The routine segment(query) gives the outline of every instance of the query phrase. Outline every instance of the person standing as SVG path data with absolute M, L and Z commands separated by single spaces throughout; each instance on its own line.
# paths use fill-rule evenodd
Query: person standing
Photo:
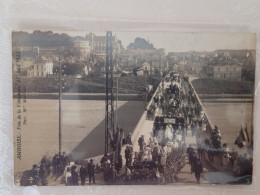
M 90 159 L 90 164 L 89 162 L 87 169 L 88 167 L 89 181 L 89 185 L 91 185 L 91 180 L 93 180 L 93 184 L 95 184 L 95 166 L 93 162 L 93 159 Z
M 63 153 L 60 157 L 60 174 L 63 174 L 66 166 L 68 166 L 70 163 L 69 157 L 67 156 L 65 152 L 63 152 Z
M 200 183 L 200 175 L 203 170 L 203 168 L 202 164 L 199 159 L 198 160 L 195 166 L 195 171 L 194 169 L 195 173 L 195 176 L 198 183 Z
M 144 142 L 144 135 L 140 135 L 142 136 L 138 139 L 139 148 L 140 146 L 140 151 L 143 150 Z
M 39 173 L 38 166 L 35 164 L 34 163 L 32 170 L 31 171 L 31 175 L 30 180 L 32 180 L 28 183 L 31 183 L 33 185 L 39 185 Z
M 55 154 L 53 157 L 52 163 L 53 169 L 54 170 L 53 175 L 58 176 L 59 170 L 59 158 L 58 154 Z
M 129 133 L 125 140 L 126 142 L 126 144 L 132 145 L 131 134 L 132 133 Z
M 84 164 L 83 164 L 80 169 L 80 171 L 81 185 L 84 186 L 85 185 L 85 181 L 87 174 L 87 170 Z
M 117 172 L 117 174 L 120 174 L 120 171 L 122 167 L 122 155 L 120 154 L 117 159 L 115 164 L 115 168 Z
M 68 166 L 66 171 L 65 178 L 65 185 L 68 186 L 72 185 L 72 178 L 70 166 L 69 168 Z
M 192 138 L 195 134 L 195 126 L 193 120 L 191 123 L 191 126 Z
M 130 156 L 131 150 L 130 152 L 130 148 L 127 144 L 125 151 L 125 154 L 126 166 L 129 166 Z
M 71 167 L 71 173 L 72 181 L 72 185 L 73 185 L 77 186 L 78 184 L 78 172 L 76 170 L 77 167 L 74 165 Z
M 197 164 L 198 161 L 197 156 L 195 151 L 193 151 L 190 157 L 191 157 L 191 175 L 194 171 L 195 173 L 195 171 Z
M 47 167 L 45 163 L 41 163 L 40 168 L 40 172 L 39 173 L 40 179 L 42 183 L 43 186 L 45 186 L 49 183 L 47 183 L 48 172 Z
M 192 160 L 192 155 L 194 151 L 194 150 L 191 145 L 190 143 L 189 146 L 186 151 L 188 155 L 189 159 L 189 164 L 191 164 Z

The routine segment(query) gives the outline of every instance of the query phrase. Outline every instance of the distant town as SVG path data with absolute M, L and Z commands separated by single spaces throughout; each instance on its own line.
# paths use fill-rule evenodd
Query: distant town
M 62 75 L 67 79 L 64 87 L 66 92 L 104 92 L 103 82 L 105 78 L 106 36 L 98 36 L 93 33 L 87 33 L 85 37 L 80 36 L 72 37 L 64 33 L 60 34 L 54 33 L 50 31 L 45 32 L 41 31 L 34 31 L 33 33 L 21 32 L 13 32 L 13 71 L 16 71 L 15 52 L 20 50 L 21 54 L 20 69 L 21 67 L 21 77 L 25 80 L 27 79 L 28 92 L 55 92 L 56 88 L 47 87 L 44 91 L 44 85 L 52 85 L 57 77 L 59 64 L 62 63 Z M 154 78 L 147 83 L 154 85 L 156 81 L 170 70 L 172 71 L 177 70 L 179 66 L 188 74 L 201 77 L 254 82 L 255 62 L 255 50 L 218 50 L 210 52 L 199 52 L 195 51 L 183 52 L 166 52 L 164 48 L 155 48 L 151 42 L 143 38 L 138 37 L 125 48 L 117 37 L 113 35 L 114 77 L 124 77 L 123 83 L 131 83 L 134 79 L 129 77 L 147 77 Z M 139 93 L 143 90 L 130 86 L 127 93 Z M 41 80 L 41 88 L 35 87 L 35 79 Z M 77 91 L 73 91 L 74 85 L 77 85 Z

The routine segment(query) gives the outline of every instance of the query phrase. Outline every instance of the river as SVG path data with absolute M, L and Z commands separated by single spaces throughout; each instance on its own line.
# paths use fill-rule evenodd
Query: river
M 69 154 L 72 158 L 77 159 L 87 158 L 103 154 L 104 150 L 104 131 L 105 125 L 104 121 L 105 115 L 105 102 L 92 100 L 62 100 L 62 150 Z M 38 163 L 43 155 L 48 155 L 53 156 L 54 153 L 58 152 L 58 100 L 34 99 L 27 99 L 25 106 L 27 110 L 26 114 L 27 124 L 22 126 L 21 150 L 22 156 L 21 161 L 15 157 L 15 171 L 20 171 L 31 168 L 34 163 Z M 220 128 L 222 136 L 223 143 L 228 143 L 228 145 L 233 146 L 238 132 L 241 125 L 245 126 L 246 122 L 250 133 L 251 127 L 251 119 L 252 105 L 251 103 L 235 101 L 212 101 L 204 100 L 204 105 L 211 121 Z M 133 131 L 139 120 L 144 110 L 144 103 L 140 101 L 118 101 L 118 119 L 120 126 L 124 129 L 125 135 Z M 14 139 L 16 139 L 17 132 L 16 127 L 17 122 L 16 113 L 16 99 L 14 99 Z
M 62 149 L 73 158 L 78 159 L 87 158 L 103 154 L 104 150 L 105 110 L 105 101 L 87 100 L 62 100 Z M 25 106 L 27 110 L 25 114 L 27 121 L 27 125 L 22 125 L 21 132 L 21 161 L 16 156 L 16 145 L 14 150 L 15 160 L 15 171 L 22 171 L 31 168 L 34 163 L 38 163 L 43 155 L 47 155 L 52 156 L 58 152 L 58 130 L 59 126 L 58 119 L 58 100 L 42 99 L 27 99 Z M 144 102 L 140 101 L 118 101 L 118 119 L 120 127 L 124 129 L 125 135 L 133 131 L 139 120 L 144 110 Z M 16 136 L 19 132 L 16 130 L 17 120 L 17 99 L 13 99 L 14 111 L 14 140 L 16 140 Z
M 202 98 L 202 102 L 208 114 L 208 117 L 213 124 L 213 125 L 217 125 L 221 131 L 222 139 L 222 143 L 226 143 L 231 147 L 238 148 L 234 143 L 236 139 L 238 133 L 242 126 L 244 129 L 247 124 L 248 131 L 250 136 L 251 132 L 252 120 L 252 104 L 249 99 L 242 99 L 244 100 L 238 99 L 215 98 L 213 99 L 208 99 L 204 101 Z

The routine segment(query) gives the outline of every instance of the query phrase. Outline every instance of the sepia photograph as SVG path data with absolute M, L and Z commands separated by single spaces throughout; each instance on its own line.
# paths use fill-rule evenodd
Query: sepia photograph
M 12 31 L 13 117 L 14 163 L 14 184 L 20 186 L 78 186 L 101 185 L 247 185 L 252 184 L 254 131 L 253 121 L 256 51 L 256 33 L 235 32 L 161 32 L 109 31 L 99 32 L 26 30 L 28 31 Z

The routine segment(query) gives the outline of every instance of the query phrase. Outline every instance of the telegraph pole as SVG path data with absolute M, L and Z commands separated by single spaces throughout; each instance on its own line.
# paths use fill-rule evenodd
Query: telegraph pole
M 119 87 L 118 80 L 118 73 L 117 75 L 117 86 L 116 90 L 117 88 L 116 95 L 116 115 L 115 116 L 116 120 L 115 125 L 119 124 L 118 123 L 118 114 L 117 116 L 118 112 L 118 85 Z M 117 128 L 117 127 L 116 126 L 116 128 Z
M 105 154 L 106 154 L 114 150 L 115 149 L 111 147 L 111 143 L 115 142 L 114 137 L 115 133 L 114 108 L 114 103 L 113 84 L 113 74 L 114 70 L 113 59 L 113 51 L 112 36 L 112 32 L 108 31 L 106 35 L 106 108 L 105 127 Z
M 62 147 L 61 142 L 62 138 L 61 125 L 61 104 L 62 88 L 61 73 L 61 65 L 60 52 L 59 55 L 59 155 L 61 155 L 62 151 Z

